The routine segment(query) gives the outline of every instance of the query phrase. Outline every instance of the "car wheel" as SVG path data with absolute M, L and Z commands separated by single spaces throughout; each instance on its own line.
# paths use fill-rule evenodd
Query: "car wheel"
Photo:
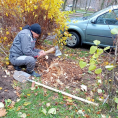
M 73 32 L 68 32 L 73 35 L 70 36 L 72 37 L 68 37 L 66 40 L 67 46 L 70 47 L 75 47 L 80 44 L 80 38 L 77 33 Z

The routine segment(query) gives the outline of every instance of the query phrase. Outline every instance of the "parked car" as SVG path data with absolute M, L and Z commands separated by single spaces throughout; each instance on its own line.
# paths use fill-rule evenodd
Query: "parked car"
M 66 43 L 67 41 L 67 46 L 72 47 L 73 47 L 84 44 L 88 44 L 93 45 L 93 41 L 95 40 L 99 40 L 101 42 L 100 46 L 104 47 L 109 46 L 114 47 L 113 40 L 114 40 L 113 36 L 114 37 L 110 32 L 110 30 L 116 27 L 118 28 L 118 5 L 112 5 L 114 6 L 110 6 L 91 15 L 87 17 L 76 17 L 69 19 L 71 20 L 67 22 L 69 27 L 68 30 L 70 34 L 72 34 L 70 38 L 67 38 Z

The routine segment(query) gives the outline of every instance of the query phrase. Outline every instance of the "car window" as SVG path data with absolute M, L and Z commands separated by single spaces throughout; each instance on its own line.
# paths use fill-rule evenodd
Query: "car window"
M 112 12 L 108 12 L 104 14 L 103 14 L 97 18 L 96 23 L 97 24 L 111 25 L 118 25 L 118 22 L 116 18 L 118 17 L 118 9 L 114 10 Z
M 106 8 L 101 10 L 96 12 L 96 13 L 91 14 L 93 15 L 88 16 L 88 19 L 98 15 L 99 14 L 100 14 L 105 11 L 111 8 L 109 7 Z

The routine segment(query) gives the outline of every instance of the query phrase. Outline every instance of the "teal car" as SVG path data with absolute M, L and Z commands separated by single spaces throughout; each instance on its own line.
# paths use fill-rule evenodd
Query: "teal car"
M 70 21 L 66 22 L 68 23 L 68 31 L 71 35 L 72 33 L 71 37 L 68 37 L 66 41 L 67 42 L 67 46 L 71 47 L 75 47 L 79 45 L 86 44 L 88 44 L 93 45 L 93 41 L 95 40 L 99 40 L 101 42 L 100 46 L 102 47 L 111 46 L 109 47 L 114 47 L 115 44 L 114 43 L 115 36 L 111 34 L 110 30 L 116 27 L 118 28 L 118 5 L 112 5 L 114 6 L 110 6 L 91 15 L 87 17 L 79 17 L 71 18 Z

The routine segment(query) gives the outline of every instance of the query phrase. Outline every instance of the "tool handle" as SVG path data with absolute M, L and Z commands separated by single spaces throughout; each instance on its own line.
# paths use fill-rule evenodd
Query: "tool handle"
M 97 103 L 92 102 L 87 100 L 74 95 L 67 93 L 63 91 L 61 91 L 57 89 L 51 87 L 37 82 L 29 79 L 26 79 L 31 82 L 35 82 L 35 84 L 36 84 L 50 90 L 57 92 L 62 94 L 73 98 L 87 103 L 97 106 L 99 106 L 99 104 Z
M 47 54 L 51 53 L 55 51 L 55 47 L 51 48 L 48 50 L 44 52 Z

